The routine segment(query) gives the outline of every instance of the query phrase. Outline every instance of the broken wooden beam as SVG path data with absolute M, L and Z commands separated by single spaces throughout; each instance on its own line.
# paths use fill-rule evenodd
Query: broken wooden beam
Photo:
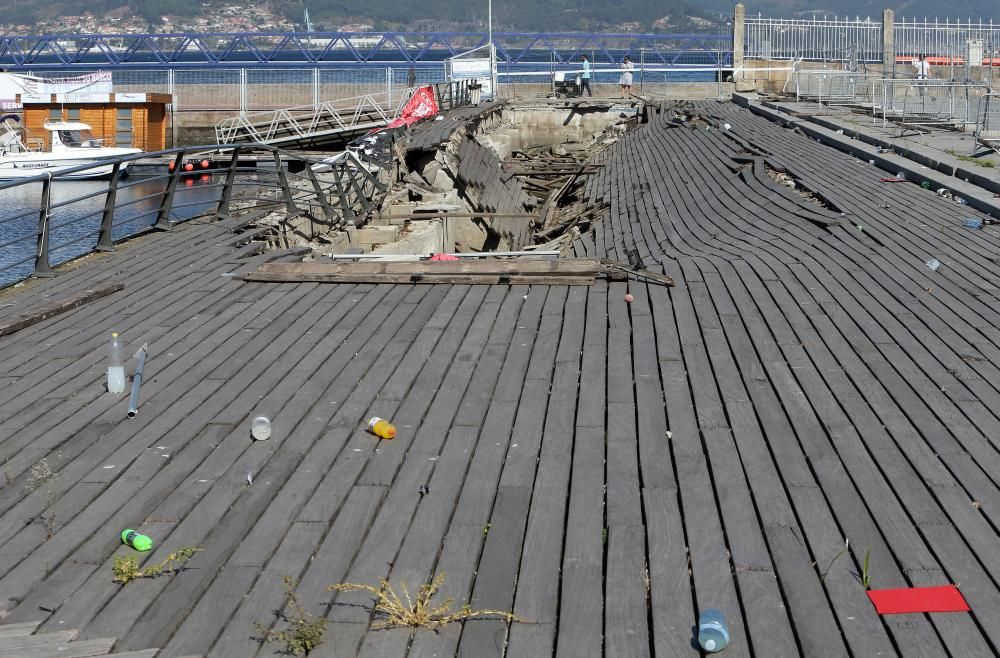
M 591 259 L 573 259 L 539 260 L 517 259 L 519 260 L 425 261 L 340 262 L 330 263 L 315 262 L 305 263 L 267 263 L 255 271 L 245 273 L 242 278 L 247 281 L 266 282 L 376 283 L 465 284 L 493 285 L 498 284 L 591 285 L 602 270 L 601 262 Z
M 464 284 L 493 285 L 498 284 L 571 285 L 591 285 L 597 276 L 601 275 L 613 280 L 636 279 L 673 287 L 674 282 L 671 277 L 643 269 L 638 269 L 614 261 L 591 259 L 568 259 L 540 260 L 523 258 L 503 260 L 490 259 L 455 261 L 373 261 L 351 262 L 265 263 L 256 270 L 243 273 L 242 280 L 253 282 L 387 283 L 412 284 Z

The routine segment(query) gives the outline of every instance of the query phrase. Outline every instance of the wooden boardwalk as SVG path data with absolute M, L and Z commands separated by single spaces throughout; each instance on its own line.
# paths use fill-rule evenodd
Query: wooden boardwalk
M 275 623 L 285 575 L 297 579 L 300 604 L 331 619 L 325 641 L 311 656 L 560 656 L 698 656 L 691 637 L 699 609 L 719 607 L 729 619 L 732 656 L 993 656 L 1000 647 L 1000 488 L 998 233 L 960 228 L 969 211 L 914 185 L 878 183 L 879 171 L 726 103 L 688 107 L 708 122 L 684 123 L 667 109 L 609 149 L 586 191 L 591 201 L 611 205 L 604 222 L 574 245 L 579 255 L 635 260 L 674 277 L 677 287 L 601 281 L 590 287 L 246 283 L 229 275 L 246 269 L 233 223 L 187 225 L 128 244 L 51 280 L 34 282 L 0 308 L 5 315 L 115 282 L 124 289 L 0 339 L 0 604 L 4 625 L 39 621 L 38 634 L 79 628 L 76 642 L 116 636 L 115 652 L 160 648 L 159 658 L 274 656 L 278 647 L 256 643 L 253 622 Z M 372 630 L 371 596 L 327 591 L 329 583 L 406 583 L 411 591 L 443 572 L 442 596 L 515 613 L 521 621 L 474 620 L 433 631 Z M 973 613 L 878 617 L 859 582 L 866 552 L 872 588 L 958 583 Z M 156 540 L 151 562 L 182 546 L 202 547 L 183 572 L 117 586 L 110 569 L 122 528 L 136 527 Z M 103 392 L 105 345 L 112 330 L 121 331 L 129 353 L 150 344 L 139 415 L 126 421 L 126 398 Z M 380 442 L 362 430 L 372 415 L 394 419 L 400 434 Z M 813 192 L 810 197 L 775 183 L 767 170 L 784 167 Z M 273 438 L 252 443 L 249 419 L 262 412 L 272 418 Z M 32 490 L 32 470 L 43 458 L 56 477 Z

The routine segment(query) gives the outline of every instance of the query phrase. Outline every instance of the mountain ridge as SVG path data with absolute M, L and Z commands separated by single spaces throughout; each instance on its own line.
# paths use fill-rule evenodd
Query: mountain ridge
M 373 30 L 411 30 L 420 31 L 486 29 L 488 0 L 424 0 L 414 3 L 401 3 L 396 0 L 293 0 L 272 6 L 268 3 L 238 4 L 240 0 L 213 1 L 189 0 L 89 0 L 86 10 L 97 19 L 98 30 L 110 20 L 124 21 L 122 27 L 133 33 L 139 25 L 151 31 L 163 31 L 166 26 L 184 27 L 180 31 L 219 31 L 204 19 L 223 7 L 256 10 L 266 7 L 276 18 L 281 29 L 306 31 L 305 11 L 310 13 L 314 30 L 336 31 L 348 26 L 369 26 Z M 593 0 L 499 0 L 492 5 L 494 30 L 529 31 L 721 32 L 730 30 L 733 4 L 718 0 L 620 0 L 610 3 Z M 746 6 L 747 16 L 760 15 L 784 18 L 835 16 L 879 19 L 885 6 L 873 0 L 777 0 L 764 0 Z M 57 20 L 80 12 L 80 4 L 72 0 L 13 0 L 0 20 L 25 27 L 65 26 Z M 950 19 L 996 21 L 1000 24 L 1000 4 L 994 0 L 957 0 L 948 5 Z M 928 0 L 905 0 L 887 6 L 901 19 L 946 18 L 939 2 Z M 263 23 L 247 23 L 249 31 Z M 190 29 L 201 25 L 209 29 Z

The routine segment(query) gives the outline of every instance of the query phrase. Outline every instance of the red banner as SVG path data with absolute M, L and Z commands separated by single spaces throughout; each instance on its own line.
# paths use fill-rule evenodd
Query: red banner
M 389 129 L 411 125 L 419 120 L 438 114 L 438 107 L 435 99 L 433 87 L 429 85 L 417 89 L 402 111 L 399 117 L 389 123 L 385 128 Z

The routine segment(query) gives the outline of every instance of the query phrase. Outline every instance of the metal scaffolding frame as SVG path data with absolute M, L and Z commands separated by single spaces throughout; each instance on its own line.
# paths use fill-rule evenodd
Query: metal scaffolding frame
M 986 83 L 903 79 L 884 79 L 878 82 L 879 87 L 875 92 L 877 101 L 873 107 L 873 116 L 877 122 L 880 115 L 884 126 L 891 122 L 900 126 L 904 131 L 908 128 L 919 130 L 933 127 L 965 130 L 976 124 L 980 111 L 980 104 L 990 90 Z
M 983 96 L 980 100 L 975 132 L 974 153 L 980 144 L 1000 152 L 1000 93 L 991 92 Z
M 881 79 L 881 75 L 839 70 L 795 70 L 786 83 L 784 93 L 794 93 L 797 101 L 814 100 L 821 105 L 849 105 L 868 106 L 873 102 L 872 93 L 872 83 Z

